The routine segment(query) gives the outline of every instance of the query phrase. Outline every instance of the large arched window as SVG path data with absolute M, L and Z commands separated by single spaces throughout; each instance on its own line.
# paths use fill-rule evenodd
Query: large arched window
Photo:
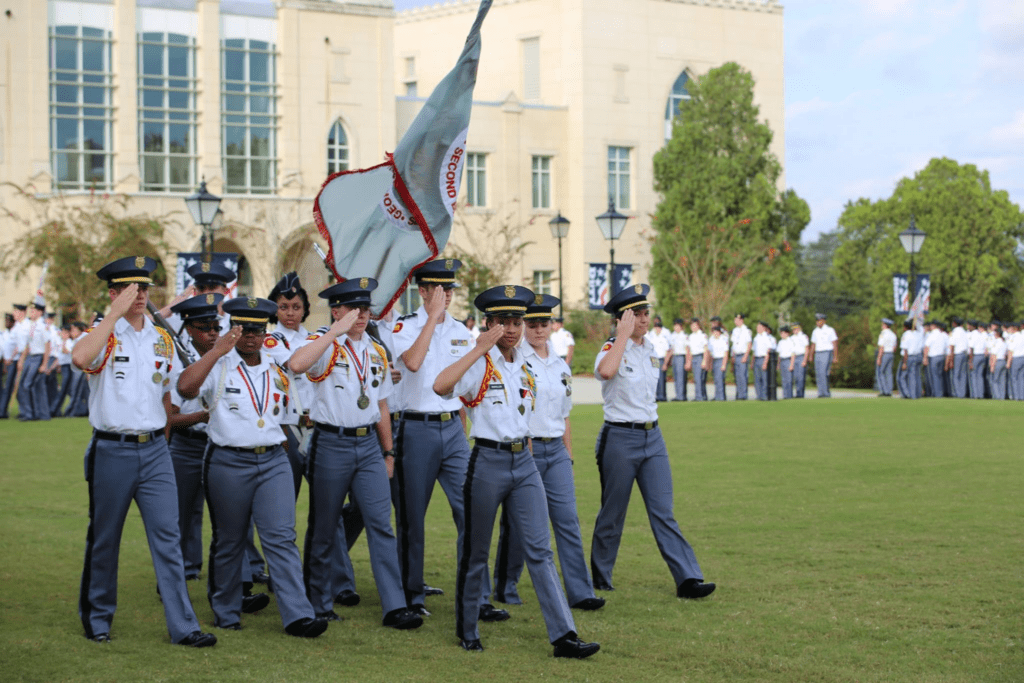
M 349 148 L 347 136 L 340 120 L 334 123 L 328 136 L 327 164 L 327 173 L 330 175 L 343 170 L 348 170 L 349 166 Z
M 685 100 L 690 100 L 690 95 L 685 85 L 689 79 L 687 72 L 684 70 L 678 77 L 674 83 L 666 105 L 665 122 L 665 140 L 667 141 L 672 138 L 673 122 L 675 118 L 679 113 L 680 104 Z

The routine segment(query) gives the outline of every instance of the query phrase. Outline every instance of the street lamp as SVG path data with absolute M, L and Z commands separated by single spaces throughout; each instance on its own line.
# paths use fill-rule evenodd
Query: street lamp
M 614 240 L 620 238 L 629 217 L 619 213 L 615 210 L 614 199 L 610 198 L 608 210 L 595 218 L 604 238 L 610 240 L 610 261 L 608 277 L 609 285 L 609 301 L 616 293 L 616 284 L 614 274 Z
M 557 238 L 558 244 L 559 284 L 559 300 L 560 298 L 559 311 L 560 315 L 564 314 L 563 287 L 562 254 L 562 239 L 567 237 L 570 224 L 569 220 L 561 216 L 560 210 L 556 217 L 549 221 L 549 228 L 553 238 Z
M 223 215 L 219 208 L 221 198 L 211 194 L 207 191 L 205 179 L 201 184 L 197 193 L 185 198 L 186 205 L 195 223 L 209 233 L 209 259 L 212 259 L 213 249 L 213 231 L 218 227 Z
M 917 289 L 915 279 L 914 255 L 920 252 L 924 241 L 926 237 L 926 233 L 916 227 L 915 218 L 912 213 L 910 220 L 910 224 L 908 228 L 899 234 L 900 241 L 904 249 L 910 256 L 910 275 L 909 284 L 911 291 L 911 306 L 917 294 Z

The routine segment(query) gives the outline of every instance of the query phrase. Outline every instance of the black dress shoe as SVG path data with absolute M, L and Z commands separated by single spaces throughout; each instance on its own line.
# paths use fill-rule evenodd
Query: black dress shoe
M 426 617 L 427 616 L 431 616 L 431 613 L 422 605 L 415 604 L 410 606 L 409 610 L 415 614 Z
M 601 608 L 607 603 L 603 598 L 595 597 L 590 598 L 587 598 L 576 603 L 571 606 L 574 609 L 578 609 L 588 611 L 593 611 Z
M 200 577 L 199 573 L 190 573 L 185 576 L 186 581 L 189 581 L 198 580 Z
M 697 599 L 706 597 L 715 591 L 716 587 L 716 583 L 704 583 L 696 579 L 686 579 L 677 589 L 677 597 L 688 599 Z
M 485 622 L 499 622 L 507 620 L 511 618 L 510 612 L 502 609 L 496 609 L 492 604 L 485 604 L 480 607 L 478 620 Z
M 295 621 L 287 625 L 285 629 L 288 634 L 296 637 L 313 638 L 318 637 L 327 630 L 328 622 L 325 618 L 303 618 Z
M 599 643 L 587 643 L 579 640 L 575 633 L 571 632 L 554 642 L 554 657 L 559 658 L 569 658 L 584 659 L 594 654 L 599 651 L 600 647 Z
M 262 571 L 257 573 L 252 574 L 251 578 L 253 583 L 267 584 L 270 579 L 270 577 L 266 572 Z
M 485 650 L 484 649 L 479 639 L 473 640 L 468 640 L 462 639 L 460 641 L 460 645 L 464 650 L 474 652 L 472 651 L 477 651 L 481 652 Z
M 334 603 L 349 607 L 357 606 L 360 602 L 360 596 L 352 590 L 347 589 L 342 591 L 334 598 Z
M 599 590 L 608 592 L 616 590 L 610 584 L 606 583 L 594 583 L 595 590 Z
M 241 611 L 247 614 L 252 614 L 266 608 L 270 602 L 269 596 L 263 593 L 259 593 L 243 597 Z
M 423 618 L 406 607 L 390 611 L 383 620 L 383 626 L 394 628 L 398 630 L 406 630 L 418 628 L 423 624 Z
M 239 631 L 243 628 L 239 622 L 235 622 L 233 623 L 218 627 L 219 628 L 226 630 Z
M 337 613 L 332 610 L 326 612 L 316 613 L 316 618 L 320 619 L 324 619 L 328 622 L 340 621 L 344 620 Z
M 94 642 L 101 643 L 107 643 L 111 642 L 111 638 L 109 633 L 100 633 L 88 638 Z
M 217 641 L 216 635 L 209 633 L 204 633 L 198 630 L 191 633 L 175 644 L 184 646 L 198 648 L 209 647 L 215 645 Z
M 444 591 L 440 588 L 430 586 L 425 584 L 424 587 L 424 594 L 427 596 L 440 596 L 444 595 Z

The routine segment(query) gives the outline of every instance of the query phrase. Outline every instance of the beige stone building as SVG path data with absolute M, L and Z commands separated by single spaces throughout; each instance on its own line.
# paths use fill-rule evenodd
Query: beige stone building
M 329 171 L 375 165 L 392 149 L 434 86 L 453 65 L 476 12 L 476 0 L 395 13 L 391 0 L 9 0 L 0 32 L 0 183 L 15 183 L 43 196 L 59 193 L 68 202 L 90 202 L 107 193 L 128 195 L 131 213 L 174 217 L 162 261 L 173 270 L 176 251 L 199 251 L 202 234 L 185 211 L 183 199 L 205 178 L 210 191 L 223 197 L 224 220 L 215 237 L 216 251 L 236 251 L 244 258 L 239 290 L 265 296 L 283 271 L 298 268 L 310 293 L 328 282 L 310 244 L 319 239 L 312 221 L 312 201 Z M 483 28 L 483 48 L 462 187 L 462 203 L 452 241 L 465 249 L 481 249 L 476 234 L 486 225 L 509 224 L 528 244 L 509 272 L 512 279 L 558 294 L 558 251 L 547 224 L 558 211 L 573 223 L 563 246 L 564 293 L 568 304 L 585 304 L 588 262 L 607 262 L 609 249 L 594 220 L 614 197 L 618 210 L 632 217 L 616 247 L 616 262 L 636 264 L 636 280 L 644 279 L 650 256 L 643 235 L 656 204 L 650 159 L 666 140 L 666 115 L 685 93 L 685 81 L 729 60 L 737 61 L 755 75 L 761 112 L 776 132 L 774 152 L 783 159 L 783 9 L 773 0 L 497 0 Z M 0 307 L 29 298 L 36 284 L 32 275 L 18 282 L 0 278 Z M 0 216 L 0 247 L 18 236 L 21 226 Z M 25 212 L 23 202 L 5 185 L 0 200 L 11 212 Z

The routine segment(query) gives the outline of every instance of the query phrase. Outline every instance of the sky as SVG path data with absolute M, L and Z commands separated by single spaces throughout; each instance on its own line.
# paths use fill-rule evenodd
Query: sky
M 785 163 L 786 183 L 810 204 L 812 218 L 801 239 L 806 244 L 834 228 L 845 204 L 862 196 L 875 200 L 890 196 L 897 181 L 924 168 L 930 159 L 945 156 L 989 171 L 992 188 L 1006 190 L 1015 204 L 1024 205 L 1024 0 L 784 0 L 786 106 Z M 397 11 L 436 3 L 419 0 L 394 0 Z

